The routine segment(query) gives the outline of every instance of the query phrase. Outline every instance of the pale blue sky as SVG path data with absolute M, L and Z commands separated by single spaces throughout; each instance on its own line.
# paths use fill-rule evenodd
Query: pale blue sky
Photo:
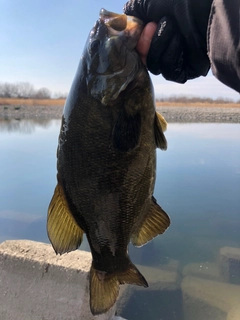
M 25 81 L 29 82 L 35 86 L 35 88 L 45 87 L 49 88 L 52 92 L 68 92 L 77 68 L 88 34 L 94 23 L 98 18 L 99 10 L 103 7 L 108 10 L 121 13 L 125 1 L 115 0 L 9 0 L 0 0 L 0 82 L 12 82 Z M 229 98 L 235 100 L 240 98 L 239 94 L 223 85 L 210 74 L 207 78 L 202 77 L 191 81 L 184 85 L 180 85 L 165 80 L 160 76 L 152 77 L 157 97 L 173 95 L 186 95 L 205 96 L 214 98 L 221 97 Z

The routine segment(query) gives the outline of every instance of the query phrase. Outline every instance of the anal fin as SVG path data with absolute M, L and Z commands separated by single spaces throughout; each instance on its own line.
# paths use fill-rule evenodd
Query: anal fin
M 167 125 L 167 123 L 163 116 L 156 112 L 155 115 L 154 126 L 155 140 L 157 148 L 159 148 L 162 150 L 167 150 L 167 141 L 163 133 L 164 130 L 165 132 Z
M 159 206 L 154 198 L 153 198 L 150 210 L 147 215 L 140 228 L 132 235 L 131 240 L 132 244 L 135 246 L 141 246 L 145 244 L 151 240 L 158 235 L 164 233 L 167 228 L 169 227 L 170 223 L 170 219 L 165 211 Z
M 82 241 L 83 234 L 83 230 L 77 224 L 72 216 L 63 190 L 60 184 L 57 184 L 51 201 L 48 210 L 47 226 L 47 230 L 48 236 L 56 253 L 62 254 L 68 252 L 75 250 L 79 247 Z

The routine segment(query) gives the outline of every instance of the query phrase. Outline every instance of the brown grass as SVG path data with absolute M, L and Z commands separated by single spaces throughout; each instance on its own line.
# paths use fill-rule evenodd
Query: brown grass
M 65 102 L 65 99 L 27 99 L 7 98 L 0 98 L 0 105 L 13 105 L 17 106 L 21 105 L 32 106 L 63 106 Z M 189 106 L 194 107 L 212 107 L 233 108 L 240 108 L 240 103 L 235 103 L 231 102 L 225 103 L 217 103 L 213 101 L 212 103 L 198 101 L 200 102 L 194 101 L 195 102 L 188 101 L 184 102 L 164 101 L 160 101 L 162 102 L 157 101 L 156 104 L 157 107 L 169 107 L 167 106 L 175 107 L 173 106 L 180 107 L 185 107 Z
M 0 105 L 18 105 L 37 106 L 63 106 L 65 102 L 65 99 L 27 99 L 9 98 L 0 98 Z
M 187 102 L 183 102 L 165 101 L 160 101 L 162 102 L 157 101 L 156 104 L 157 107 L 197 107 L 202 107 L 200 108 L 207 107 L 211 107 L 230 108 L 240 108 L 240 103 L 235 103 L 231 102 L 227 103 L 218 103 L 214 102 L 210 103 L 206 102 L 190 102 L 192 101 Z

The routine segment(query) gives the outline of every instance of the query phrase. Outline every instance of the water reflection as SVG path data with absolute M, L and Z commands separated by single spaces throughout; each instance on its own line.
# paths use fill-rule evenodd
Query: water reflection
M 51 126 L 51 124 L 52 120 L 48 120 L 43 118 L 23 120 L 19 118 L 12 119 L 14 118 L 5 119 L 1 119 L 0 117 L 0 132 L 5 132 L 5 131 L 9 132 L 28 133 L 28 134 L 33 133 L 37 125 L 38 126 L 45 128 L 47 128 Z
M 0 211 L 0 243 L 5 240 L 12 239 L 26 239 L 40 241 L 44 242 L 48 242 L 46 231 L 46 218 L 35 215 L 27 214 L 23 212 L 19 212 L 8 210 Z
M 60 125 L 60 120 L 22 120 L 20 121 L 12 120 L 0 122 L 0 162 L 2 170 L 0 172 L 0 240 L 24 238 L 48 242 L 46 231 L 46 215 L 47 209 L 55 183 L 56 163 L 56 154 L 57 142 Z
M 168 231 L 163 235 L 139 249 L 130 246 L 129 251 L 133 262 L 137 264 L 150 284 L 148 289 L 124 286 L 122 295 L 118 303 L 118 309 L 121 315 L 130 320 L 160 319 L 169 320 L 219 320 L 226 319 L 228 312 L 234 308 L 234 298 L 240 290 L 238 280 L 239 268 L 231 269 L 223 249 L 223 247 L 240 248 L 240 199 L 239 195 L 240 185 L 240 124 L 170 124 L 166 133 L 169 147 L 167 152 L 158 151 L 157 176 L 155 195 L 161 205 L 170 214 L 172 223 Z M 45 121 L 27 120 L 0 121 L 0 165 L 0 241 L 22 238 L 48 242 L 45 225 L 47 208 L 56 183 L 56 151 L 60 120 Z M 80 249 L 89 250 L 86 239 Z M 224 292 L 228 292 L 228 297 L 224 297 Z

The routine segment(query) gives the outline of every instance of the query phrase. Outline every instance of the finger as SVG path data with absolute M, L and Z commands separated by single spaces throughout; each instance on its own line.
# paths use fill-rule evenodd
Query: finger
M 157 24 L 153 22 L 149 22 L 144 28 L 141 35 L 137 45 L 136 48 L 144 64 L 146 65 L 146 60 L 149 49 L 151 44 L 152 38 L 157 28 Z
M 171 42 L 173 37 L 175 37 L 175 33 L 176 34 L 180 33 L 175 22 L 175 21 L 171 18 L 167 16 L 162 18 L 159 22 L 157 26 L 157 28 L 152 38 L 152 40 L 148 54 L 147 59 L 147 66 L 150 71 L 151 72 L 156 75 L 161 73 L 161 57 L 164 52 L 168 47 Z

